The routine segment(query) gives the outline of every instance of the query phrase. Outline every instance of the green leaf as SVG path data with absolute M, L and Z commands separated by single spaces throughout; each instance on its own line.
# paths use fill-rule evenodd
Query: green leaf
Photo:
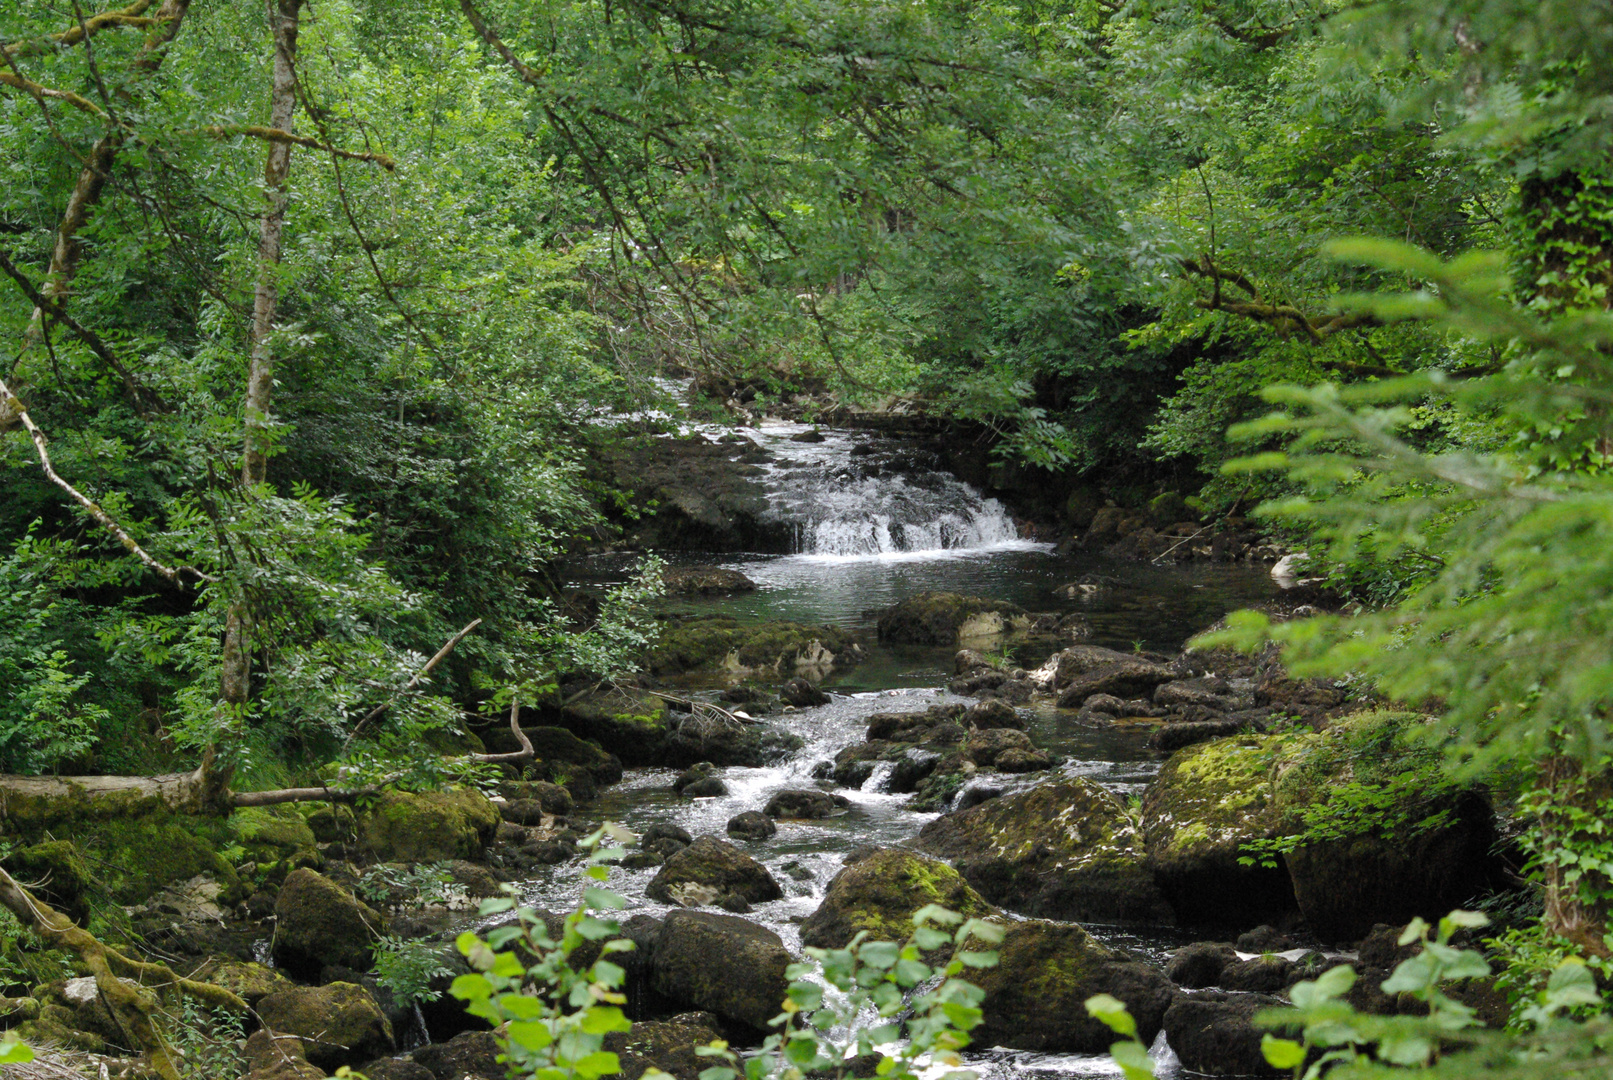
M 492 984 L 485 976 L 478 974 L 463 974 L 456 977 L 449 986 L 450 994 L 459 999 L 469 1001 L 485 1001 L 491 997 L 493 990 Z
M 858 957 L 863 964 L 878 970 L 887 970 L 897 963 L 900 953 L 900 947 L 897 943 L 881 941 L 865 942 L 858 951 Z
M 14 1035 L 7 1033 L 0 1041 L 0 1064 L 22 1064 L 29 1063 L 35 1060 L 35 1053 L 28 1045 L 18 1040 Z
M 632 1025 L 619 1008 L 612 1006 L 592 1006 L 583 1012 L 579 1026 L 582 1031 L 591 1035 L 603 1035 L 608 1033 L 629 1031 Z
M 545 1024 L 536 1020 L 519 1020 L 510 1022 L 505 1030 L 510 1039 L 527 1050 L 535 1052 L 543 1050 L 553 1043 L 553 1035 Z
M 1387 1034 L 1379 1042 L 1376 1053 L 1379 1058 L 1392 1064 L 1404 1066 L 1419 1066 L 1425 1064 L 1433 1053 L 1433 1044 L 1427 1037 L 1419 1034 Z
M 1262 1053 L 1268 1063 L 1278 1070 L 1291 1070 L 1304 1061 L 1307 1052 L 1304 1045 L 1296 1041 L 1278 1038 L 1268 1033 L 1262 1036 L 1261 1047 Z
M 1088 1014 L 1122 1036 L 1135 1037 L 1137 1031 L 1136 1022 L 1122 1002 L 1108 994 L 1099 994 L 1086 999 L 1084 1005 Z
M 610 890 L 594 887 L 590 887 L 584 890 L 584 902 L 589 908 L 604 910 L 619 910 L 625 907 L 626 900 L 615 892 Z
M 924 926 L 931 922 L 945 926 L 955 925 L 963 921 L 963 916 L 942 906 L 934 904 L 928 904 L 915 911 L 912 917 L 912 922 L 917 926 Z
M 999 953 L 995 951 L 967 951 L 958 953 L 958 959 L 966 966 L 981 969 L 995 967 L 999 960 Z
M 594 1051 L 572 1062 L 572 1068 L 579 1074 L 590 1080 L 604 1075 L 616 1073 L 621 1071 L 618 1055 L 612 1052 Z
M 1122 1070 L 1126 1080 L 1153 1080 L 1155 1075 L 1154 1063 L 1141 1043 L 1134 1040 L 1112 1043 L 1111 1055 Z

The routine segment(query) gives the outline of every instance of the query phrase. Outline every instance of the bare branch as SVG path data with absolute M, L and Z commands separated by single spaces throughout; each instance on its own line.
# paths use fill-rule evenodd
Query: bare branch
M 473 753 L 465 756 L 471 760 L 486 763 L 513 763 L 531 760 L 535 755 L 535 749 L 519 723 L 519 697 L 512 697 L 509 715 L 509 727 L 522 749 L 518 751 L 496 754 Z
M 148 553 L 102 508 L 67 482 L 55 471 L 49 455 L 47 441 L 43 433 L 34 422 L 23 404 L 0 379 L 0 402 L 4 402 L 8 412 L 18 418 L 31 437 L 44 472 L 53 483 L 64 491 L 92 517 L 115 536 L 119 542 L 143 564 L 176 586 L 183 588 L 182 573 L 188 573 L 203 581 L 215 583 L 218 579 L 191 566 L 170 567 L 158 561 Z
M 413 691 L 450 654 L 454 647 L 482 623 L 482 618 L 476 618 L 447 641 L 410 680 L 402 689 L 394 693 L 388 700 L 377 706 L 356 725 L 344 743 L 343 750 L 347 748 L 365 726 L 385 712 L 402 696 Z

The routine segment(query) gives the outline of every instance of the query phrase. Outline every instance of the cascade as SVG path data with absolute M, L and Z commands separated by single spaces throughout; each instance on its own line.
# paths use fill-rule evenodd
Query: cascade
M 773 455 L 766 478 L 772 516 L 791 527 L 798 555 L 853 558 L 932 555 L 945 552 L 998 550 L 1023 544 L 1004 506 L 899 444 L 859 443 L 855 432 L 824 432 L 816 442 L 796 441 L 791 437 L 810 430 L 801 425 L 768 424 L 759 439 Z

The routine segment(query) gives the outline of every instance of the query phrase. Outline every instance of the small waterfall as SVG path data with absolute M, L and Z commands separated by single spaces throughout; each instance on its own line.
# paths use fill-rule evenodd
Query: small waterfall
M 885 761 L 876 762 L 874 769 L 858 790 L 873 792 L 880 792 L 885 790 L 886 785 L 895 766 L 895 762 Z
M 939 467 L 939 462 L 926 462 L 898 444 L 858 443 L 855 435 L 841 431 L 824 433 L 819 442 L 796 442 L 789 435 L 806 429 L 793 425 L 773 425 L 763 433 L 785 435 L 766 442 L 775 459 L 769 467 L 768 495 L 772 514 L 792 527 L 796 551 L 803 555 L 858 558 L 989 549 L 1016 543 L 1019 534 L 1003 506 Z

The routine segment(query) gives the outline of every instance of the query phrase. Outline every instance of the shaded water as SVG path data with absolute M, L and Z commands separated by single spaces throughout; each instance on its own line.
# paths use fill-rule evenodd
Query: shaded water
M 587 809 L 595 818 L 619 821 L 637 831 L 662 821 L 721 837 L 732 815 L 761 808 L 778 789 L 815 786 L 812 768 L 863 737 L 870 713 L 917 711 L 954 698 L 946 690 L 954 649 L 877 644 L 872 628 L 879 610 L 921 591 L 951 591 L 1013 601 L 1034 612 L 1080 612 L 1093 631 L 1087 641 L 1122 649 L 1174 650 L 1231 610 L 1267 599 L 1276 591 L 1266 567 L 1122 565 L 1091 556 L 1055 555 L 1050 546 L 1021 540 L 1001 508 L 951 477 L 900 462 L 897 445 L 850 457 L 864 436 L 827 431 L 824 443 L 790 442 L 801 426 L 772 424 L 751 436 L 777 454 L 767 479 L 774 512 L 796 526 L 802 554 L 784 556 L 679 554 L 675 563 L 718 565 L 743 572 L 758 584 L 756 592 L 728 598 L 668 600 L 668 611 L 824 623 L 862 631 L 870 655 L 855 667 L 836 672 L 822 685 L 833 694 L 829 705 L 769 717 L 806 741 L 805 749 L 772 767 L 720 769 L 730 794 L 712 799 L 683 799 L 672 792 L 673 770 L 635 769 Z M 854 847 L 909 842 L 933 815 L 908 811 L 909 796 L 880 793 L 877 773 L 861 792 L 838 789 L 852 801 L 846 814 L 823 822 L 780 822 L 776 837 L 742 846 L 769 869 L 786 894 L 747 916 L 774 929 L 792 950 L 799 950 L 798 923 L 817 908 L 828 882 Z M 1125 796 L 1138 796 L 1160 764 L 1146 747 L 1147 727 L 1082 728 L 1069 711 L 1043 706 L 1023 711 L 1036 743 L 1066 758 L 1062 773 L 1085 776 Z M 1081 1079 L 1119 1075 L 1109 1059 L 988 1049 L 970 1055 L 970 1067 L 994 1077 L 1029 1072 Z M 1170 928 L 1087 927 L 1100 939 L 1159 962 L 1186 938 Z M 570 907 L 579 893 L 576 866 L 539 871 L 524 886 L 524 900 L 538 907 Z M 655 871 L 612 868 L 610 886 L 627 898 L 629 912 L 665 910 L 643 894 Z M 577 584 L 606 585 L 625 578 L 632 560 L 613 555 L 577 568 Z M 1045 643 L 1015 650 L 1014 662 L 1033 667 L 1055 646 Z M 1097 582 L 1099 589 L 1078 599 L 1062 598 L 1054 588 L 1075 581 Z M 1174 1057 L 1162 1043 L 1156 1048 L 1162 1077 L 1176 1073 Z M 1001 779 L 1000 786 L 1025 786 L 1050 779 L 1046 773 Z

